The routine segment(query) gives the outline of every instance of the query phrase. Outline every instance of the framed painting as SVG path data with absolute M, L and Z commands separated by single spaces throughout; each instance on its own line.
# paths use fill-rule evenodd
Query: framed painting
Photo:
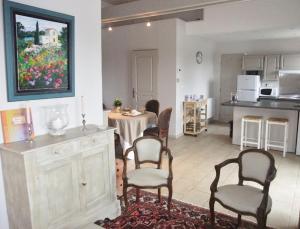
M 30 6 L 10 1 L 3 0 L 6 55 L 6 64 L 7 86 L 8 101 L 17 101 L 65 97 L 70 97 L 75 95 L 74 60 L 74 17 L 72 16 Z

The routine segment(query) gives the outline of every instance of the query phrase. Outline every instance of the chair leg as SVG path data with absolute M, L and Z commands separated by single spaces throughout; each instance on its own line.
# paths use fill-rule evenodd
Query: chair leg
M 239 227 L 241 224 L 241 214 L 238 214 L 238 219 L 237 226 Z
M 139 188 L 136 188 L 136 203 L 139 203 L 140 193 L 140 192 Z
M 127 191 L 127 185 L 123 184 L 123 192 L 124 202 L 125 208 L 125 212 L 127 212 L 128 206 Z
M 172 196 L 173 192 L 172 185 L 171 183 L 168 187 L 168 193 L 169 191 L 168 198 L 168 204 L 167 202 L 168 212 L 169 216 L 170 216 L 171 204 Z
M 168 149 L 168 136 L 167 134 L 166 141 L 166 146 Z
M 260 229 L 265 229 L 266 228 L 266 224 L 267 218 L 266 216 L 262 217 L 264 216 L 258 216 L 257 219 L 257 228 Z
M 264 228 L 268 227 L 267 226 L 267 216 L 265 216 L 264 221 Z
M 158 198 L 160 204 L 161 202 L 161 188 L 158 188 Z
M 214 228 L 215 226 L 215 217 L 214 206 L 215 202 L 214 198 L 211 197 L 209 202 L 210 210 L 210 218 L 211 228 Z

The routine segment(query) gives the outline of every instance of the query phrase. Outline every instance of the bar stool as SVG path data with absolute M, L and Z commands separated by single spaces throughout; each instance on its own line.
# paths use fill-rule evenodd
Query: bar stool
M 261 147 L 261 137 L 262 127 L 263 117 L 261 116 L 246 115 L 248 116 L 244 116 L 241 121 L 241 141 L 240 150 L 242 151 L 245 143 L 245 147 L 248 144 L 256 145 L 258 149 Z M 257 135 L 258 135 L 257 139 L 252 139 L 248 138 L 248 123 L 254 123 L 258 125 L 258 130 Z
M 274 147 L 279 148 L 283 150 L 283 157 L 287 156 L 286 155 L 287 148 L 288 130 L 288 119 L 284 118 L 275 118 L 271 117 L 266 120 L 265 142 L 265 150 L 268 150 L 270 146 L 271 147 Z M 285 127 L 284 128 L 284 134 L 283 141 L 274 141 L 270 139 L 271 126 L 273 125 L 277 125 Z M 277 142 L 278 144 L 275 143 Z

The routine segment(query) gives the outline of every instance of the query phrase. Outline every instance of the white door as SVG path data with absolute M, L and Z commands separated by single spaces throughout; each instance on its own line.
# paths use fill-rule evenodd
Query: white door
M 133 50 L 131 59 L 132 63 L 132 105 L 136 108 L 143 107 L 148 100 L 157 98 L 157 77 L 158 55 L 158 50 L 139 50 L 134 52 Z
M 236 92 L 237 88 L 237 77 L 240 73 L 241 75 L 242 67 L 242 54 L 224 54 L 221 56 L 220 83 L 220 104 L 224 102 L 229 101 L 230 99 L 231 92 Z M 233 120 L 233 109 L 232 107 L 224 106 L 220 105 L 219 120 L 225 122 L 229 122 L 227 121 Z

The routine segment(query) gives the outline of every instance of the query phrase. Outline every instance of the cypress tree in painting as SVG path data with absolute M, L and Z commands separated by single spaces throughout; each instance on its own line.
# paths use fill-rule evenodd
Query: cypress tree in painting
M 36 25 L 36 29 L 34 37 L 34 44 L 39 45 L 40 44 L 39 35 L 39 25 L 37 20 Z

